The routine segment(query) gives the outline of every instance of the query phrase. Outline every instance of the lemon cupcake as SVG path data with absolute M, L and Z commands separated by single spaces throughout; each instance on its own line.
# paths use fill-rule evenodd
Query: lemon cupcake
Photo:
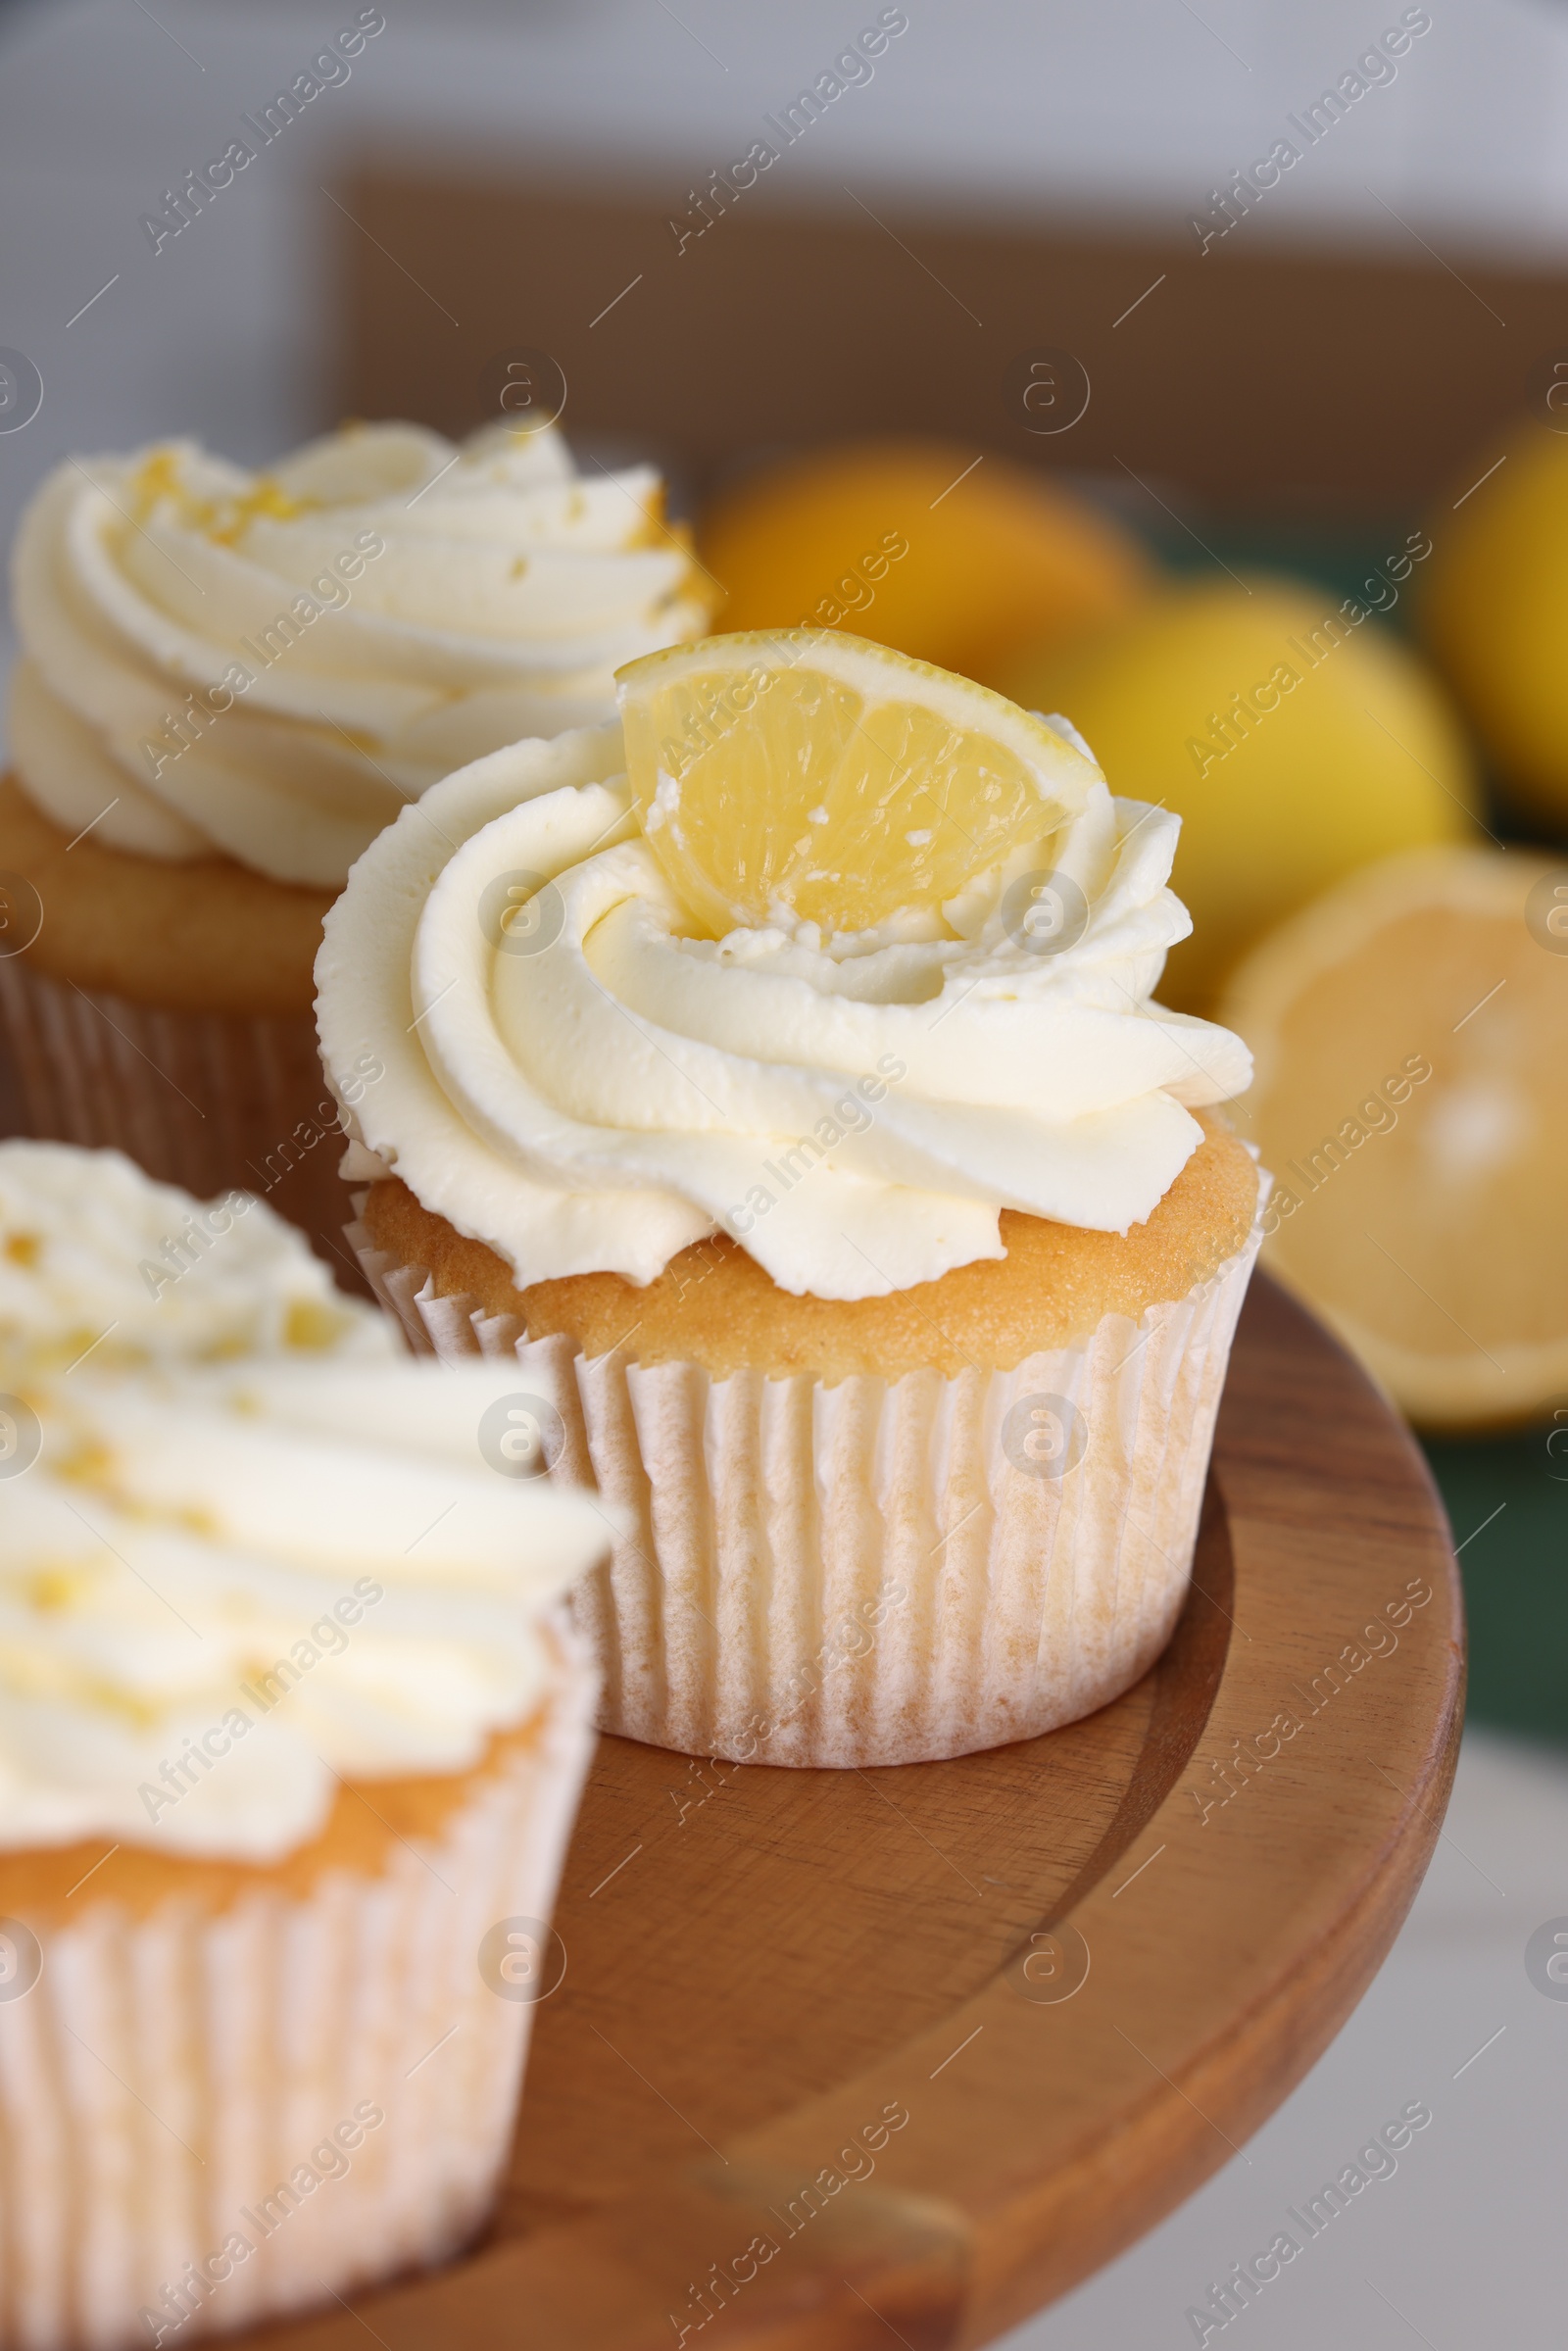
M 356 857 L 389 819 L 452 767 L 521 734 L 570 727 L 611 713 L 613 665 L 703 625 L 688 549 L 662 522 L 660 477 L 649 467 L 579 477 L 558 433 L 490 427 L 460 447 L 411 425 L 348 427 L 254 476 L 184 442 L 59 466 L 27 508 L 15 549 L 14 607 L 22 650 L 10 706 L 14 773 L 0 785 L 0 999 L 33 1133 L 127 1149 L 153 1172 L 207 1196 L 235 1185 L 267 1193 L 328 1247 L 338 1240 L 335 1105 L 322 1091 L 310 1017 L 311 970 L 322 917 Z
M 559 1979 L 548 1915 L 592 1739 L 593 1678 L 558 1597 L 604 1544 L 604 1514 L 587 1498 L 496 1476 L 475 1438 L 499 1386 L 494 1366 L 453 1376 L 405 1364 L 309 1370 L 256 1362 L 242 1371 L 33 1383 L 24 1399 L 33 1438 L 0 1469 L 0 2343 L 118 2346 L 236 2329 L 454 2252 L 484 2223 L 511 2134 L 534 2000 Z
M 240 1191 L 207 1202 L 149 1177 L 118 1151 L 14 1139 L 0 1144 L 0 1367 L 10 1376 L 89 1366 L 94 1372 L 269 1356 L 387 1362 L 397 1353 L 392 1325 L 379 1310 L 337 1290 L 299 1233 L 255 1197 Z
M 1261 1178 L 1249 1151 L 1204 1110 L 1249 1083 L 1248 1053 L 1230 1033 L 1153 1003 L 1165 952 L 1190 926 L 1167 885 L 1178 820 L 1112 794 L 1075 734 L 959 679 L 829 631 L 713 639 L 622 672 L 622 724 L 512 747 L 454 775 L 362 857 L 328 922 L 317 974 L 324 1063 L 336 1085 L 369 1053 L 387 1074 L 350 1112 L 365 1267 L 417 1348 L 511 1358 L 535 1465 L 596 1481 L 633 1522 L 577 1604 L 605 1672 L 605 1726 L 661 1744 L 765 1762 L 849 1765 L 938 1758 L 1040 1733 L 1104 1703 L 1147 1670 L 1183 1602 L 1227 1349 L 1257 1244 Z

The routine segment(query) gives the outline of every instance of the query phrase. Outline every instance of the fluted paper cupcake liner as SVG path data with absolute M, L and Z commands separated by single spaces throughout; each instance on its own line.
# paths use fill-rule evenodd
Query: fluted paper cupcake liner
M 143 1918 L 84 1891 L 80 1923 L 38 1935 L 42 1969 L 24 1996 L 0 1999 L 0 2346 L 5 2351 L 96 2351 L 232 2330 L 455 2253 L 485 2222 L 508 2152 L 533 2011 L 522 1958 L 480 1969 L 485 1936 L 503 1921 L 547 1922 L 592 1744 L 593 1670 L 564 1616 L 552 1628 L 559 1668 L 533 1737 L 481 1775 L 437 1837 L 395 1843 L 376 1878 L 331 1870 L 303 1898 L 264 1887 L 214 1913 L 175 1898 Z
M 0 998 L 25 1131 L 34 1138 L 122 1150 L 156 1179 L 178 1184 L 203 1200 L 238 1188 L 259 1196 L 308 1233 L 340 1280 L 354 1281 L 354 1259 L 343 1244 L 343 1188 L 336 1171 L 343 1144 L 337 1109 L 322 1076 L 314 1020 L 309 1016 L 247 1017 L 162 1009 L 50 979 L 12 957 L 0 959 Z
M 1139 1320 L 1108 1314 L 1083 1342 L 1035 1353 L 1011 1371 L 915 1372 L 902 1378 L 711 1377 L 695 1364 L 637 1365 L 621 1352 L 588 1360 L 562 1337 L 529 1342 L 517 1317 L 486 1315 L 465 1297 L 439 1297 L 427 1269 L 398 1264 L 370 1245 L 363 1223 L 348 1228 L 368 1277 L 416 1350 L 451 1359 L 515 1355 L 521 1425 L 537 1424 L 554 1474 L 594 1483 L 632 1517 L 606 1566 L 573 1595 L 604 1674 L 603 1729 L 686 1752 L 797 1766 L 863 1766 L 944 1758 L 1031 1737 L 1091 1712 L 1135 1683 L 1168 1641 L 1186 1593 L 1216 1413 L 1231 1342 L 1259 1239 L 1256 1222 L 1246 1247 L 1183 1299 L 1152 1305 Z

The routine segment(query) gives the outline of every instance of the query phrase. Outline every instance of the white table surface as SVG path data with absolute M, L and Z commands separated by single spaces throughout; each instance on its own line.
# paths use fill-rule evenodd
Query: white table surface
M 1209 2183 L 1115 2263 L 1005 2341 L 1005 2351 L 1169 2351 L 1201 2339 L 1188 2314 L 1232 2266 L 1261 2253 L 1298 2211 L 1406 2104 L 1424 2101 L 1434 2119 L 1397 2157 L 1397 2172 L 1370 2181 L 1208 2344 L 1259 2351 L 1560 2351 L 1568 2336 L 1563 2259 L 1568 2192 L 1568 1999 L 1546 1998 L 1526 1977 L 1525 1946 L 1536 1927 L 1568 1914 L 1568 1760 L 1470 1730 L 1438 1855 L 1387 1963 L 1348 2026 L 1294 2095 Z

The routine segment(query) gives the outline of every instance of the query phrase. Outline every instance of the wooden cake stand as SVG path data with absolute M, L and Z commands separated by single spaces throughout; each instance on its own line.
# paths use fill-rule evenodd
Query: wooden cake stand
M 1259 1277 L 1243 1318 L 1222 1411 L 1191 1596 L 1169 1651 L 1139 1686 L 1090 1719 L 1032 1741 L 952 1762 L 845 1774 L 712 1765 L 608 1738 L 600 1746 L 556 1918 L 565 1974 L 538 2012 L 521 2123 L 494 2231 L 466 2261 L 253 2338 L 296 2351 L 668 2351 L 682 2343 L 774 2351 L 925 2351 L 985 2343 L 1102 2265 L 1200 2184 L 1278 2105 L 1340 2029 L 1387 1952 L 1429 1860 L 1449 1789 L 1462 1709 L 1464 1623 L 1444 1514 L 1414 1444 L 1357 1367 L 1300 1308 Z

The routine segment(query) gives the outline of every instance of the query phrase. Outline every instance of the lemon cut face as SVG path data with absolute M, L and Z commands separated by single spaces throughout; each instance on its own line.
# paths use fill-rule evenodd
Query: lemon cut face
M 1523 852 L 1460 849 L 1416 851 L 1362 870 L 1271 935 L 1238 969 L 1220 1013 L 1256 1053 L 1257 1083 L 1235 1110 L 1276 1183 L 1262 1260 L 1315 1306 L 1419 1424 L 1455 1431 L 1523 1424 L 1568 1396 L 1568 1222 L 1563 1213 L 1562 1175 L 1568 1146 L 1568 867 Z
M 645 657 L 616 673 L 631 788 L 650 849 L 694 920 L 713 936 L 780 920 L 816 923 L 826 934 L 868 930 L 906 910 L 934 914 L 968 882 L 1031 840 L 1046 838 L 1082 808 L 1101 770 L 1045 722 L 978 684 L 833 629 L 725 635 Z

